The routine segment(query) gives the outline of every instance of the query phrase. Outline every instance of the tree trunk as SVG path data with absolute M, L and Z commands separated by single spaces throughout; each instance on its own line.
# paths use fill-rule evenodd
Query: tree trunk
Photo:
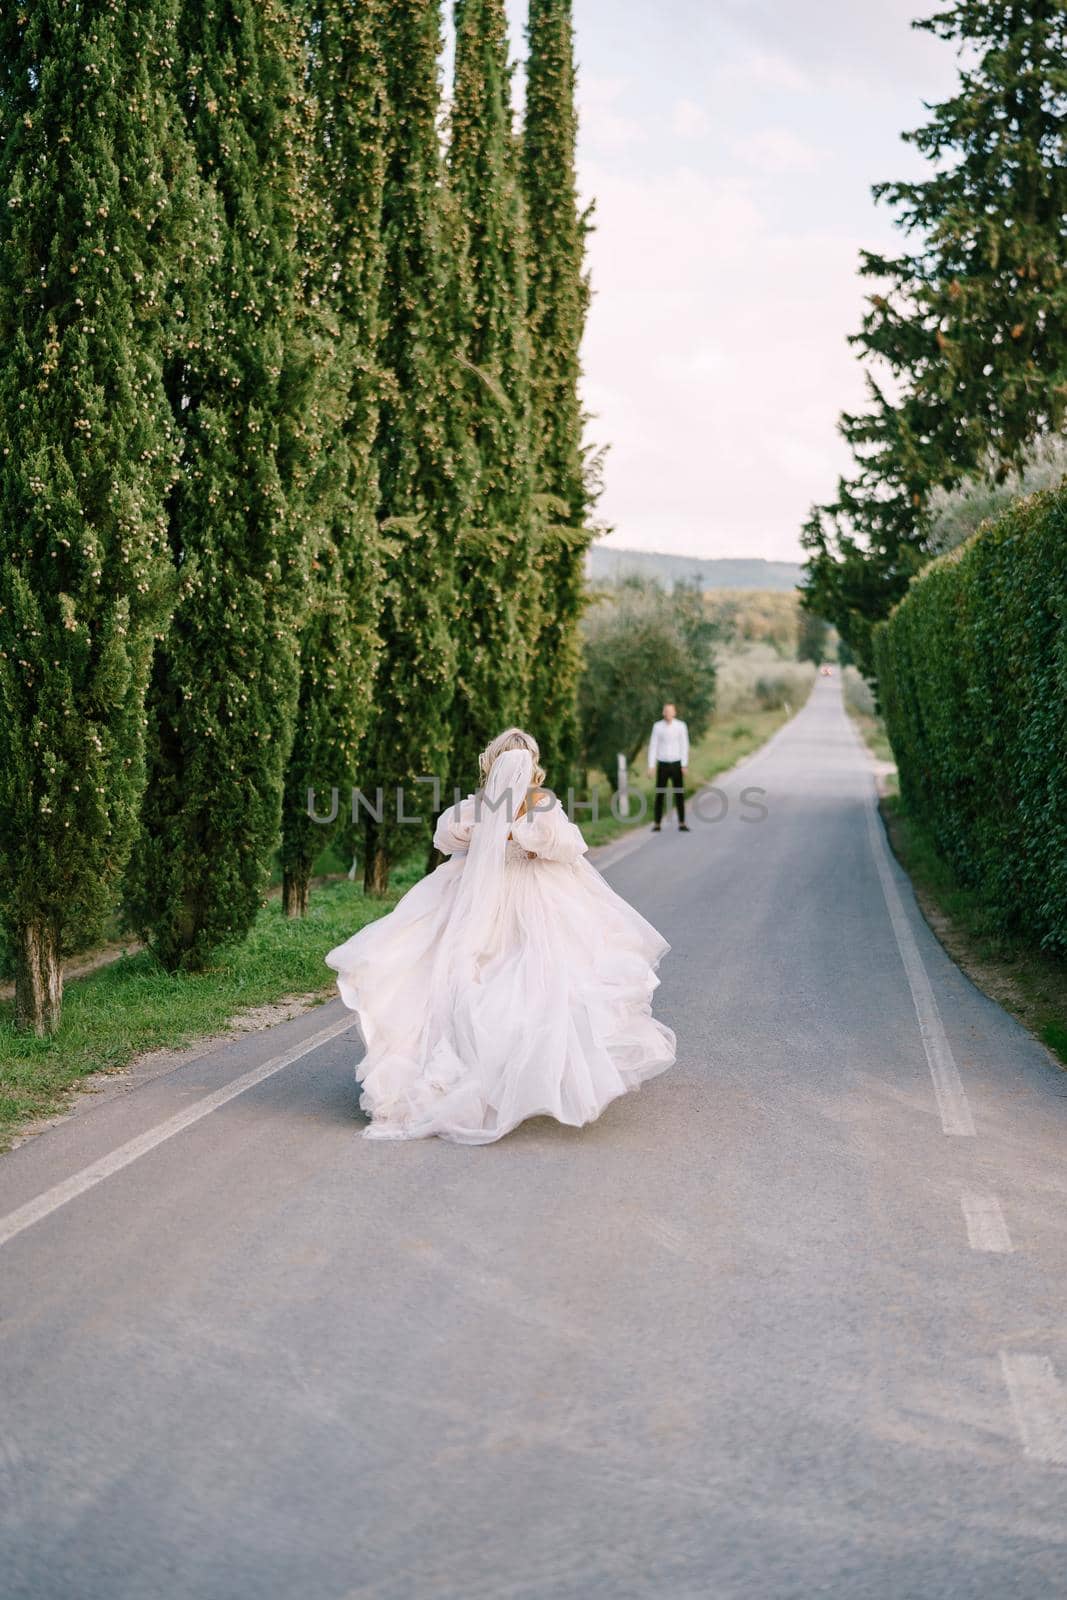
M 297 866 L 283 869 L 282 895 L 283 912 L 286 917 L 306 917 L 308 913 L 310 882 L 310 865 L 304 861 Z
M 368 816 L 364 831 L 364 869 L 363 888 L 365 894 L 377 897 L 384 896 L 389 890 L 390 857 L 382 842 L 382 833 L 376 821 Z
M 431 838 L 425 869 L 426 874 L 431 873 L 448 858 L 443 852 L 439 851 Z M 432 819 L 432 827 L 436 826 L 437 817 Z
M 389 876 L 390 860 L 388 854 L 376 841 L 372 848 L 367 849 L 364 866 L 364 892 L 371 896 L 380 897 L 388 893 L 389 885 Z
M 15 1003 L 15 1023 L 17 1028 L 43 1037 L 55 1032 L 60 1022 L 62 998 L 62 970 L 59 957 L 59 943 L 56 927 L 45 921 L 23 924 L 14 930 L 16 946 Z

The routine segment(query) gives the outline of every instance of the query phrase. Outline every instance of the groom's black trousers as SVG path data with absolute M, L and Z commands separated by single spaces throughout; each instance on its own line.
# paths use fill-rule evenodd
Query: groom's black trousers
M 669 784 L 673 788 L 673 796 L 678 815 L 679 824 L 685 824 L 685 807 L 682 765 L 680 761 L 658 761 L 656 769 L 656 788 L 654 804 L 654 820 L 657 824 L 661 823 L 664 809 L 665 791 Z

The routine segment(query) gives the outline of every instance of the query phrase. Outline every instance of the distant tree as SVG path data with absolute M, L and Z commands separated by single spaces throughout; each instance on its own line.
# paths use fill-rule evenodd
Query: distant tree
M 175 49 L 173 5 L 84 0 L 81 5 L 33 4 L 0 8 L 0 449 L 0 904 L 14 953 L 16 1022 L 42 1035 L 60 1021 L 63 950 L 98 933 L 130 849 L 144 782 L 144 699 L 155 635 L 164 625 L 173 595 L 164 503 L 177 468 L 178 442 L 162 381 L 169 333 L 168 286 L 186 264 L 194 178 L 177 125 L 168 65 Z
M 931 498 L 928 542 L 931 551 L 938 554 L 956 547 L 966 539 L 985 521 L 1001 516 L 1016 498 L 1058 486 L 1067 474 L 1067 439 L 1045 439 L 1031 454 L 1021 472 L 1000 483 L 982 479 L 966 481 L 953 491 L 937 491 Z
M 880 184 L 873 192 L 896 209 L 898 226 L 916 241 L 914 249 L 895 257 L 865 251 L 860 271 L 879 284 L 855 344 L 869 363 L 870 406 L 864 413 L 843 416 L 840 428 L 856 459 L 855 473 L 840 482 L 836 501 L 814 512 L 803 534 L 809 557 L 808 604 L 836 624 L 870 671 L 870 627 L 889 610 L 927 557 L 933 498 L 971 476 L 1003 481 L 1022 466 L 1034 439 L 1061 430 L 1067 411 L 1067 279 L 1063 270 L 1067 177 L 1064 148 L 1067 137 L 1067 13 L 1061 1 L 960 0 L 915 25 L 959 46 L 967 52 L 956 95 L 931 108 L 931 121 L 906 137 L 935 167 L 930 176 L 917 182 Z
M 769 643 L 782 657 L 795 658 L 800 624 L 799 594 L 795 591 L 782 590 L 714 589 L 703 587 L 702 592 L 709 617 L 718 624 L 720 641 L 735 641 L 739 643 Z
M 129 897 L 131 917 L 168 969 L 202 968 L 220 944 L 246 935 L 261 904 L 279 835 L 283 778 L 291 744 L 299 680 L 298 639 L 305 603 L 311 531 L 308 500 L 321 428 L 321 341 L 305 292 L 302 250 L 314 191 L 311 105 L 307 96 L 304 18 L 283 0 L 261 0 L 238 9 L 183 0 L 178 67 L 186 128 L 211 206 L 204 220 L 212 240 L 202 270 L 186 286 L 188 332 L 166 376 L 185 445 L 183 469 L 171 506 L 170 539 L 181 590 L 172 625 L 158 652 L 152 677 L 149 781 Z
M 826 656 L 828 646 L 829 626 L 827 622 L 810 611 L 801 611 L 801 618 L 796 658 L 800 661 L 810 661 L 816 666 L 821 665 Z
M 589 301 L 589 284 L 583 267 L 588 215 L 578 208 L 575 166 L 577 120 L 571 0 L 530 0 L 522 163 L 529 245 L 529 318 L 532 343 L 533 425 L 537 451 L 536 479 L 542 523 L 538 560 L 540 620 L 530 671 L 530 720 L 540 741 L 545 764 L 554 782 L 563 787 L 573 777 L 581 745 L 576 692 L 581 674 L 581 619 L 585 598 L 585 557 L 591 535 L 588 527 L 597 467 L 583 458 L 583 418 L 579 396 L 580 348 Z
M 432 789 L 416 784 L 419 778 L 448 776 L 456 657 L 452 628 L 455 614 L 455 544 L 468 512 L 472 470 L 465 430 L 465 372 L 457 356 L 459 300 L 455 266 L 456 228 L 447 208 L 438 135 L 440 16 L 438 0 L 389 0 L 382 21 L 388 107 L 383 208 L 383 267 L 379 356 L 385 374 L 375 447 L 383 553 L 380 685 L 360 767 L 373 805 L 379 786 L 383 792 L 382 814 L 363 813 L 364 883 L 369 893 L 386 892 L 391 862 L 412 840 L 414 830 L 398 823 L 395 797 L 398 787 L 406 790 L 407 815 L 427 814 L 433 806 Z
M 325 354 L 334 375 L 322 403 L 323 429 L 313 493 L 318 503 L 307 616 L 301 636 L 300 690 L 293 746 L 286 775 L 282 822 L 283 907 L 287 915 L 305 915 L 313 861 L 333 836 L 350 826 L 344 806 L 330 826 L 309 817 L 308 790 L 320 790 L 319 811 L 331 786 L 348 793 L 357 776 L 360 744 L 370 719 L 379 642 L 380 552 L 377 523 L 378 486 L 374 450 L 378 419 L 382 196 L 384 173 L 384 63 L 380 47 L 385 0 L 315 0 L 310 9 L 310 83 L 315 102 L 317 159 L 311 173 L 320 186 L 309 238 L 308 296 L 328 313 L 330 338 Z
M 474 482 L 467 527 L 457 549 L 456 690 L 452 711 L 452 772 L 455 783 L 470 785 L 477 772 L 477 756 L 490 737 L 525 714 L 528 698 L 528 634 L 533 615 L 533 471 L 530 406 L 530 346 L 528 334 L 525 219 L 512 121 L 506 21 L 503 0 L 455 0 L 456 50 L 448 161 L 452 193 L 462 228 L 466 299 L 462 314 L 462 353 L 468 368 L 467 424 L 474 447 Z
M 584 667 L 580 690 L 582 754 L 586 767 L 594 766 L 613 777 L 618 753 L 635 760 L 666 700 L 674 701 L 694 740 L 705 733 L 715 706 L 715 647 L 720 631 L 709 615 L 699 592 L 679 584 L 670 596 L 652 582 L 631 580 L 595 598 L 584 619 Z

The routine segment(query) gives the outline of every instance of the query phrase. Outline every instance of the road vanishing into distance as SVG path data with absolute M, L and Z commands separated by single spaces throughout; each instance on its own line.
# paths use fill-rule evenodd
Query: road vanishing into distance
M 1067 1080 L 1039 1044 L 963 976 L 930 933 L 883 838 L 871 764 L 843 709 L 837 679 L 820 679 L 806 708 L 701 804 L 691 834 L 640 832 L 600 856 L 607 878 L 671 940 L 655 1009 L 678 1032 L 679 1064 L 578 1131 L 539 1118 L 491 1147 L 362 1141 L 352 1068 L 359 1046 L 337 1001 L 151 1076 L 133 1074 L 0 1161 L 0 1587 L 7 1600 L 775 1600 L 1044 1600 L 1067 1593 Z M 761 788 L 765 819 L 740 797 Z

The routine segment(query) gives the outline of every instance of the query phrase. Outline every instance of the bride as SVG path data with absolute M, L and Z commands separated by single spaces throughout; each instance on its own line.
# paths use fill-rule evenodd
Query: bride
M 611 889 L 584 856 L 586 841 L 544 784 L 537 743 L 529 734 L 512 727 L 494 739 L 479 758 L 483 789 L 440 814 L 434 844 L 450 858 L 412 888 L 389 915 L 363 929 L 327 955 L 345 1004 L 357 1013 L 366 1051 L 356 1070 L 363 1108 L 373 1118 L 364 1136 L 383 1140 L 439 1136 L 465 1145 L 495 1142 L 526 1118 L 544 1114 L 575 1127 L 591 1121 L 614 1099 L 673 1065 L 675 1034 L 650 1014 L 656 966 L 669 947 L 653 927 Z

